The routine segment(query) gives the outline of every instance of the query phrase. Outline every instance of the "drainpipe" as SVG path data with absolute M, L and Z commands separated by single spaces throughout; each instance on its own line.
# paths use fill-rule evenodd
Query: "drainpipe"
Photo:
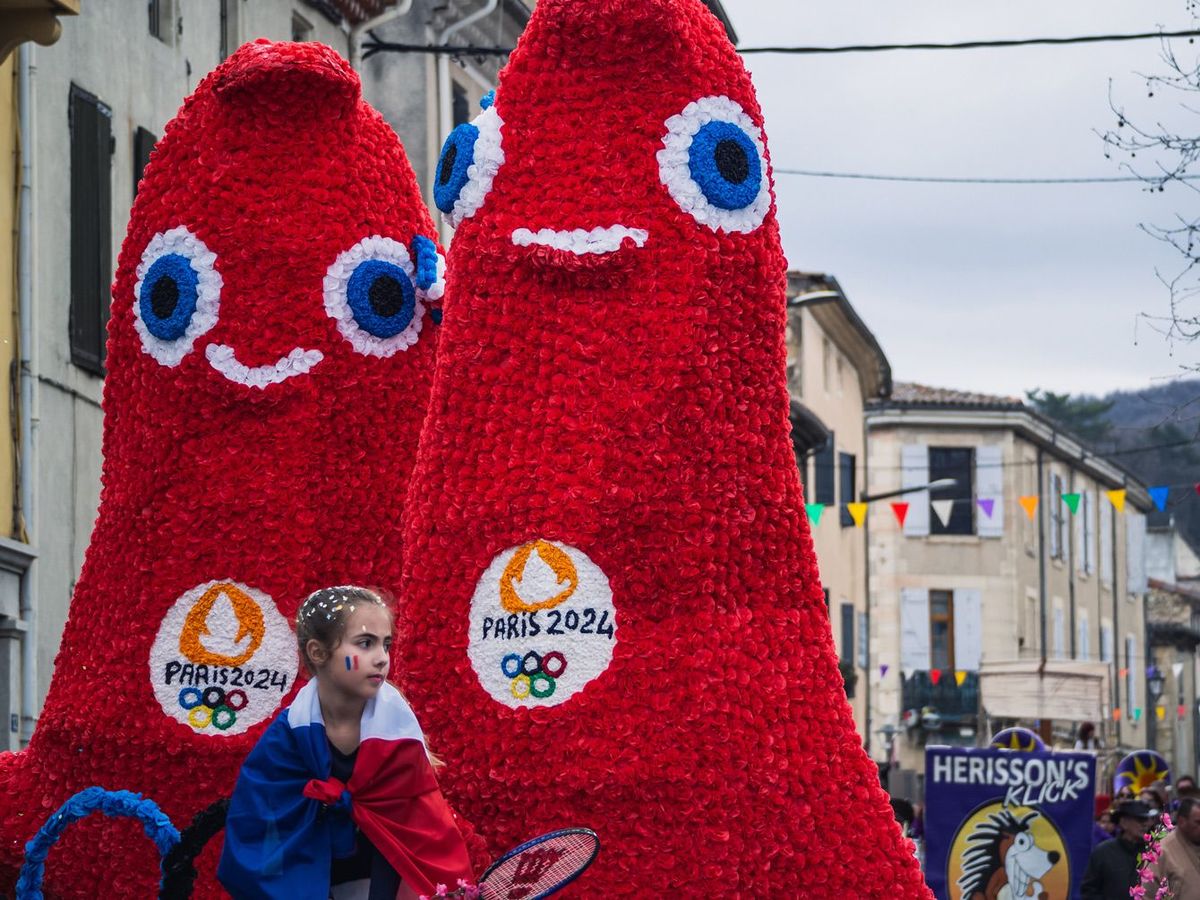
M 33 109 L 32 105 L 33 83 L 36 72 L 33 45 L 24 42 L 18 50 L 18 92 L 20 152 L 18 247 L 19 387 L 19 518 L 15 524 L 20 538 L 27 544 L 33 544 L 34 524 L 34 481 L 33 350 L 33 284 L 32 280 L 33 258 Z M 20 614 L 26 628 L 21 647 L 22 684 L 20 742 L 28 745 L 38 717 L 37 626 L 33 590 L 33 560 L 20 581 Z
M 1118 512 L 1114 509 L 1110 521 L 1111 544 L 1110 549 L 1111 553 L 1112 595 L 1112 649 L 1110 663 L 1113 683 L 1112 688 L 1113 708 L 1121 708 L 1119 666 L 1118 637 L 1121 632 L 1119 625 L 1119 586 L 1121 582 L 1118 577 L 1117 526 Z M 1122 717 L 1115 720 L 1115 745 L 1120 748 Z M 1130 714 L 1131 710 L 1125 709 L 1124 714 Z
M 438 103 L 439 125 L 439 149 L 448 137 L 452 127 L 450 73 L 448 54 L 439 53 L 437 59 Z M 434 46 L 446 46 L 453 35 L 491 14 L 498 7 L 500 0 L 488 0 L 484 7 L 447 27 L 438 36 Z
M 350 29 L 349 42 L 349 53 L 351 67 L 357 72 L 361 70 L 363 36 L 371 30 L 408 13 L 413 5 L 413 0 L 401 0 L 397 5 L 386 10 L 374 17 L 355 25 Z
M 1047 662 L 1047 608 L 1046 585 L 1045 528 L 1045 512 L 1046 502 L 1039 502 L 1037 509 L 1038 515 L 1039 596 L 1040 628 L 1040 662 L 1039 675 L 1043 675 Z M 1038 447 L 1037 462 L 1038 496 L 1043 497 L 1045 480 L 1043 447 Z M 1048 498 L 1048 502 L 1053 502 L 1053 498 Z

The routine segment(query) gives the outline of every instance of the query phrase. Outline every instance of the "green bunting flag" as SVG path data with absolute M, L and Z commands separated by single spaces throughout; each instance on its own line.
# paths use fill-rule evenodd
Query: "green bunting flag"
M 1072 515 L 1077 513 L 1080 502 L 1081 493 L 1065 493 L 1061 495 L 1063 500 L 1068 507 Z
M 825 508 L 825 504 L 819 503 L 806 503 L 805 506 L 807 515 L 812 525 L 815 526 L 819 525 L 822 514 Z

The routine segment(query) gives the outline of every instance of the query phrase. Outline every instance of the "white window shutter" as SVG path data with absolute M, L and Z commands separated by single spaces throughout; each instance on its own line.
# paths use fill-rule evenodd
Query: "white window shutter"
M 1076 568 L 1079 573 L 1085 573 L 1086 559 L 1085 544 L 1087 537 L 1086 517 L 1087 513 L 1086 506 L 1087 497 L 1086 492 L 1080 491 L 1080 500 L 1074 517 L 1074 542 L 1076 550 Z
M 1080 610 L 1078 614 L 1077 629 L 1078 629 L 1077 642 L 1077 658 L 1083 660 L 1090 660 L 1090 632 L 1088 616 L 1085 611 Z
M 905 588 L 901 590 L 901 605 L 900 614 L 901 638 L 900 663 L 902 671 L 912 670 L 927 671 L 930 667 L 930 631 L 928 591 L 924 589 Z
M 928 462 L 928 446 L 921 444 L 901 446 L 901 487 L 908 488 L 929 484 Z M 896 498 L 899 503 L 907 501 L 909 505 L 904 525 L 904 534 L 908 537 L 928 536 L 930 529 L 930 499 L 928 491 L 919 491 Z
M 976 589 L 957 589 L 953 592 L 954 612 L 954 635 L 955 669 L 973 672 L 979 671 L 981 659 L 982 637 L 981 592 Z
M 997 445 L 984 445 L 976 448 L 975 459 L 975 470 L 976 498 L 993 500 L 993 510 L 990 519 L 979 507 L 975 511 L 975 519 L 978 525 L 977 530 L 980 537 L 1003 537 L 1005 504 L 1004 485 L 1004 472 L 1002 464 L 1003 448 Z
M 1090 575 L 1095 574 L 1097 569 L 1096 562 L 1097 549 L 1096 536 L 1096 510 L 1097 502 L 1092 499 L 1096 495 L 1087 490 L 1083 497 L 1085 508 L 1085 522 L 1084 520 L 1086 546 L 1088 551 L 1086 555 L 1086 574 Z
M 1107 499 L 1098 501 L 1100 511 L 1099 520 L 1099 564 L 1100 578 L 1103 583 L 1111 587 L 1113 582 L 1112 555 L 1112 520 L 1114 509 L 1111 503 Z
M 1147 575 L 1145 561 L 1145 550 L 1146 526 L 1145 516 L 1139 512 L 1134 511 L 1126 513 L 1127 592 L 1140 595 L 1147 591 Z

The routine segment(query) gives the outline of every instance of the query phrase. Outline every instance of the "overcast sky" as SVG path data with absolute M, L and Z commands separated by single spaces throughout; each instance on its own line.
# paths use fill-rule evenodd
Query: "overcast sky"
M 1178 256 L 1137 229 L 1140 222 L 1169 222 L 1176 209 L 1198 208 L 1200 197 L 1186 187 L 1149 195 L 1136 183 L 1071 186 L 966 186 L 842 181 L 776 174 L 785 250 L 792 268 L 833 274 L 883 347 L 897 380 L 1015 395 L 1034 387 L 1075 392 L 1147 387 L 1179 373 L 1180 364 L 1200 364 L 1200 344 L 1168 346 L 1137 314 L 1166 315 L 1169 297 L 1154 273 L 1176 268 Z M 1122 174 L 1097 134 L 1116 123 L 1108 105 L 1109 85 L 1134 120 L 1170 115 L 1161 96 L 1151 101 L 1137 73 L 1163 70 L 1158 40 L 1069 46 L 804 56 L 747 55 L 764 113 L 774 167 L 890 174 L 1003 177 L 1073 177 Z M 1002 4 L 939 0 L 809 2 L 797 0 L 724 0 L 743 46 L 889 43 L 1125 33 L 1193 28 L 1184 0 L 1010 0 Z M 1179 40 L 1180 54 L 1197 51 Z

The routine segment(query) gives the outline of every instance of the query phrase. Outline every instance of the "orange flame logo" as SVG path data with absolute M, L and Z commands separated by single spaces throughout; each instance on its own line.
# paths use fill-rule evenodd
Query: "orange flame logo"
M 578 587 L 579 577 L 575 566 L 566 552 L 547 541 L 538 539 L 521 546 L 506 566 L 500 579 L 499 596 L 501 606 L 510 613 L 532 612 L 555 607 L 566 601 Z M 545 596 L 549 584 L 556 592 L 549 596 Z M 518 591 L 518 585 L 525 588 L 526 599 Z M 543 599 L 532 598 L 532 593 L 542 593 Z
M 180 634 L 179 647 L 181 652 L 194 663 L 221 666 L 240 666 L 251 658 L 261 645 L 266 630 L 262 610 L 254 600 L 232 583 L 220 582 L 209 587 L 189 611 Z

